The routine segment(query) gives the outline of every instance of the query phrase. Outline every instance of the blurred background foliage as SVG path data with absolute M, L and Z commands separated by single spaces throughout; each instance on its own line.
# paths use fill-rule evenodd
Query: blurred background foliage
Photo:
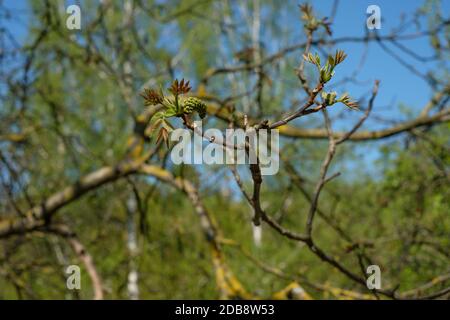
M 0 2 L 3 21 L 3 50 L 1 74 L 0 135 L 13 133 L 26 135 L 22 142 L 0 140 L 1 164 L 0 219 L 15 217 L 99 167 L 117 164 L 129 150 L 136 119 L 144 109 L 140 92 L 147 87 L 167 87 L 176 78 L 190 79 L 195 94 L 212 104 L 219 99 L 253 119 L 278 119 L 306 98 L 294 70 L 300 64 L 302 50 L 290 50 L 283 57 L 263 66 L 264 77 L 260 80 L 254 68 L 241 72 L 220 74 L 203 81 L 213 68 L 240 66 L 253 62 L 259 56 L 251 54 L 249 63 L 239 54 L 245 49 L 257 47 L 261 60 L 287 47 L 306 41 L 297 1 L 232 1 L 187 0 L 179 1 L 104 0 L 78 2 L 82 10 L 82 30 L 74 31 L 65 28 L 67 2 L 61 1 L 29 1 L 24 7 L 25 15 L 10 2 Z M 347 143 L 338 150 L 331 172 L 341 171 L 342 176 L 329 183 L 321 195 L 318 207 L 328 219 L 316 218 L 313 236 L 327 252 L 348 268 L 362 275 L 361 265 L 376 264 L 381 267 L 383 288 L 399 287 L 399 291 L 412 290 L 440 276 L 449 274 L 450 237 L 449 122 L 445 121 L 415 128 L 386 139 Z M 71 227 L 89 252 L 102 279 L 106 298 L 130 299 L 129 270 L 138 272 L 139 299 L 212 299 L 220 297 L 209 248 L 192 205 L 184 194 L 155 179 L 140 175 L 132 175 L 97 188 L 59 210 L 54 219 Z M 367 293 L 365 289 L 311 253 L 304 244 L 290 241 L 263 224 L 261 245 L 254 244 L 251 211 L 227 166 L 175 166 L 169 161 L 167 148 L 161 148 L 149 161 L 193 182 L 224 237 L 235 242 L 222 245 L 225 261 L 246 290 L 255 297 L 270 297 L 295 281 L 314 298 L 342 298 L 322 286 L 329 286 Z M 5 238 L 0 241 L 0 299 L 92 298 L 92 284 L 83 266 L 64 239 L 42 231 Z M 311 195 L 327 145 L 327 140 L 282 138 L 282 160 L 278 175 L 263 177 L 262 205 L 281 225 L 302 232 L 310 204 L 298 184 Z M 399 90 L 396 102 L 389 104 L 389 120 L 373 118 L 362 130 L 373 130 L 416 117 L 419 112 L 407 104 L 416 95 L 429 99 L 448 85 L 449 19 L 440 1 L 424 1 L 411 16 L 398 20 L 405 25 L 395 35 L 419 33 L 445 24 L 436 34 L 424 34 L 433 60 L 423 92 Z M 350 62 L 330 84 L 342 92 L 356 87 L 350 94 L 361 97 L 362 107 L 367 101 L 372 81 L 356 86 L 357 79 Z M 337 129 L 349 129 L 361 113 L 337 106 L 329 112 Z M 82 290 L 67 291 L 65 266 L 78 263 L 82 269 Z M 313 36 L 326 42 L 313 44 L 312 50 L 324 55 L 338 48 L 322 30 Z M 293 121 L 297 127 L 308 129 L 324 126 L 319 114 Z M 205 121 L 205 126 L 225 129 L 228 124 L 210 115 Z M 252 182 L 247 168 L 241 167 L 239 172 L 247 190 L 251 190 Z M 338 1 L 330 1 L 319 10 L 318 16 L 329 16 Z M 141 209 L 130 213 L 128 202 L 137 196 Z M 442 110 L 448 107 L 448 92 L 435 104 Z M 260 106 L 256 103 L 258 81 L 264 81 Z M 431 288 L 432 292 L 449 286 L 448 277 Z M 317 76 L 308 64 L 305 71 L 311 84 Z M 383 84 L 383 76 L 390 77 L 390 70 L 386 69 L 377 75 Z M 21 20 L 26 21 L 24 32 L 15 31 Z M 148 151 L 155 145 L 152 139 L 142 147 Z M 287 168 L 284 159 L 298 174 L 296 179 Z M 365 12 L 361 12 L 361 30 L 366 20 Z M 130 251 L 130 236 L 138 248 Z M 372 258 L 370 262 L 360 258 L 363 253 Z M 345 51 L 351 57 L 363 52 Z M 403 78 L 404 85 L 408 86 L 409 78 Z

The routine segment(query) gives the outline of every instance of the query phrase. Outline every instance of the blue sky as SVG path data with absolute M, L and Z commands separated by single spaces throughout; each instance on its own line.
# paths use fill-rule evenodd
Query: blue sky
M 392 57 L 386 53 L 376 44 L 372 42 L 369 46 L 367 59 L 364 67 L 359 75 L 358 80 L 369 83 L 376 79 L 382 80 L 382 88 L 377 100 L 377 105 L 388 106 L 396 105 L 400 102 L 404 103 L 417 109 L 424 105 L 430 97 L 431 92 L 424 80 L 418 77 L 402 66 Z M 388 35 L 399 23 L 400 14 L 404 14 L 410 17 L 422 4 L 422 0 L 340 0 L 337 12 L 333 25 L 333 37 L 356 36 L 364 36 L 366 31 L 365 24 L 367 18 L 366 9 L 371 3 L 380 6 L 383 21 L 381 30 L 377 31 L 381 35 Z M 4 4 L 19 14 L 10 19 L 3 22 L 22 40 L 26 38 L 26 27 L 29 8 L 26 0 L 4 0 Z M 335 81 L 339 80 L 340 75 L 349 75 L 356 68 L 364 48 L 362 44 L 345 43 L 338 46 L 347 52 L 351 52 L 344 65 L 340 66 L 340 71 L 337 75 Z M 410 49 L 422 56 L 430 56 L 432 52 L 426 37 L 401 42 Z M 329 16 L 333 1 L 329 0 L 310 1 L 317 12 L 324 16 Z M 418 63 L 413 59 L 406 56 L 406 61 L 416 66 L 419 70 L 424 71 L 432 67 L 434 63 Z M 349 86 L 347 89 L 357 95 L 366 93 L 368 88 L 359 86 Z M 442 5 L 442 12 L 448 16 L 450 9 L 450 0 L 443 0 Z M 292 17 L 298 19 L 297 11 Z M 409 33 L 415 32 L 414 28 L 410 28 Z M 384 113 L 394 111 L 382 109 Z M 399 52 L 395 47 L 394 51 Z
M 397 121 L 406 120 L 407 116 L 401 113 L 399 106 L 403 103 L 417 113 L 431 97 L 432 93 L 427 83 L 419 77 L 413 74 L 380 48 L 377 43 L 370 43 L 365 64 L 357 78 L 363 84 L 350 84 L 338 89 L 338 92 L 347 91 L 355 98 L 366 96 L 374 80 L 381 79 L 381 85 L 374 109 L 373 115 Z M 380 6 L 382 19 L 382 29 L 377 31 L 380 36 L 389 35 L 400 23 L 400 18 L 403 13 L 409 19 L 425 1 L 417 0 L 341 0 L 332 26 L 334 38 L 353 36 L 364 36 L 366 32 L 367 7 L 374 4 Z M 0 22 L 14 32 L 21 41 L 26 39 L 29 8 L 27 0 L 4 0 L 4 4 L 18 14 L 11 19 Z M 340 66 L 336 76 L 330 84 L 337 81 L 344 76 L 348 76 L 356 69 L 365 46 L 361 43 L 342 43 L 337 47 L 349 53 L 347 60 Z M 405 47 L 421 56 L 430 56 L 432 52 L 427 36 L 401 42 Z M 413 65 L 422 73 L 436 68 L 435 62 L 419 62 L 401 52 L 390 44 L 386 45 L 395 52 L 400 53 L 407 63 Z M 330 16 L 333 0 L 311 1 L 315 10 L 321 16 Z M 286 22 L 295 26 L 299 25 L 299 11 L 295 10 Z M 371 120 L 366 123 L 364 129 L 373 130 L 387 125 Z M 450 0 L 443 0 L 441 12 L 448 20 L 450 9 Z M 376 159 L 377 152 L 372 147 L 366 157 L 372 160 Z M 416 30 L 412 24 L 408 29 L 404 30 L 404 34 L 416 33 Z M 83 1 L 67 1 L 68 4 L 79 3 L 83 6 Z M 293 34 L 297 44 L 300 35 Z M 426 21 L 423 21 L 422 29 L 426 27 Z M 300 3 L 296 1 L 288 3 L 293 4 Z M 349 126 L 345 122 L 340 125 Z M 301 28 L 296 28 L 299 33 Z M 362 145 L 361 150 L 366 150 Z
M 362 81 L 380 79 L 382 84 L 377 101 L 377 106 L 389 106 L 397 109 L 398 103 L 402 102 L 417 110 L 423 106 L 429 99 L 432 93 L 427 83 L 419 77 L 413 74 L 380 48 L 376 43 L 370 43 L 367 59 L 364 67 L 359 75 L 358 79 Z M 378 32 L 380 36 L 389 35 L 394 28 L 398 27 L 401 14 L 406 14 L 409 18 L 422 5 L 424 1 L 410 0 L 375 0 L 341 0 L 333 26 L 334 37 L 355 36 L 365 36 L 366 8 L 373 3 L 380 7 L 382 18 L 382 27 Z M 363 44 L 343 44 L 339 47 L 350 53 L 348 59 L 342 67 L 342 72 L 351 71 L 356 66 L 363 51 Z M 427 36 L 413 40 L 401 41 L 402 44 L 419 55 L 427 57 L 433 54 Z M 433 63 L 420 63 L 412 58 L 400 52 L 401 56 L 407 62 L 423 72 L 433 68 Z M 330 13 L 330 1 L 312 1 L 318 11 L 326 15 Z M 443 1 L 442 12 L 448 19 L 450 10 L 450 1 Z M 349 87 L 350 92 L 358 92 L 363 93 L 358 86 Z M 417 32 L 412 26 L 403 32 L 406 34 Z M 385 108 L 380 108 L 374 112 L 390 112 Z M 399 50 L 389 44 L 388 47 L 399 53 Z
M 377 43 L 370 43 L 368 53 L 364 67 L 358 76 L 358 80 L 371 82 L 375 79 L 381 79 L 381 85 L 372 115 L 397 121 L 401 121 L 409 118 L 401 112 L 400 104 L 403 104 L 412 109 L 413 116 L 419 112 L 432 96 L 432 92 L 428 84 L 421 78 L 415 75 L 382 49 Z M 366 31 L 365 25 L 367 17 L 366 9 L 369 5 L 376 4 L 381 8 L 382 22 L 381 29 L 377 31 L 380 36 L 389 35 L 400 23 L 400 17 L 403 13 L 407 18 L 412 16 L 424 1 L 386 0 L 341 0 L 333 25 L 333 36 L 337 38 L 347 36 L 364 36 Z M 342 66 L 342 71 L 351 74 L 364 50 L 363 44 L 342 44 L 340 48 L 351 54 Z M 428 37 L 423 37 L 400 42 L 409 49 L 421 56 L 427 57 L 433 54 Z M 400 52 L 401 57 L 408 63 L 415 66 L 422 74 L 437 67 L 433 62 L 422 63 Z M 368 163 L 377 159 L 379 154 L 375 147 L 363 145 L 354 152 L 360 152 Z M 329 15 L 332 1 L 312 1 L 318 11 L 325 15 Z M 346 89 L 354 95 L 363 95 L 367 92 L 368 86 L 349 85 Z M 365 124 L 364 129 L 371 130 L 387 126 L 372 120 Z M 450 11 L 450 1 L 443 1 L 441 13 L 448 19 Z M 417 32 L 413 25 L 404 31 L 405 35 Z M 378 145 L 392 142 L 396 137 L 381 141 Z M 372 166 L 372 170 L 367 171 L 376 176 L 377 170 Z M 391 45 L 386 45 L 398 54 L 398 49 Z M 426 27 L 427 22 L 423 21 L 422 29 Z M 450 68 L 447 62 L 446 69 Z

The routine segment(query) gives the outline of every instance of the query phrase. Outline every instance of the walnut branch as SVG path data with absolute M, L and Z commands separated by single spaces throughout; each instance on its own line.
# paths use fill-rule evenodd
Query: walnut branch
M 450 109 L 444 109 L 430 116 L 420 115 L 415 119 L 402 122 L 391 127 L 384 129 L 372 131 L 359 131 L 352 134 L 347 140 L 354 142 L 358 142 L 383 139 L 407 132 L 420 127 L 442 123 L 446 123 L 450 121 Z M 322 129 L 303 129 L 293 126 L 281 123 L 276 125 L 281 136 L 297 139 L 327 139 L 328 137 L 326 130 Z M 224 108 L 219 108 L 212 105 L 208 105 L 208 113 L 222 120 L 229 121 L 230 119 L 230 113 Z M 237 126 L 243 128 L 243 113 L 235 112 L 236 119 L 233 123 Z M 303 106 L 294 114 L 290 115 L 287 121 L 291 117 L 295 118 L 302 115 L 302 114 L 308 106 Z M 333 136 L 336 140 L 341 138 L 348 132 L 333 132 Z M 259 122 L 249 118 L 250 124 Z M 272 126 L 276 124 L 275 122 Z

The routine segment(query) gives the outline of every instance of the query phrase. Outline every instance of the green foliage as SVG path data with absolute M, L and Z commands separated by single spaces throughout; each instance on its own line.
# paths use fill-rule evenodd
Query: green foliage
M 245 13 L 251 13 L 255 2 L 189 1 L 107 1 L 105 7 L 95 2 L 83 2 L 83 29 L 75 34 L 64 28 L 65 7 L 49 2 L 30 1 L 33 17 L 23 54 L 24 59 L 34 52 L 27 86 L 11 69 L 7 94 L 1 97 L 1 134 L 5 130 L 29 129 L 31 133 L 23 144 L 0 143 L 0 152 L 16 170 L 17 177 L 6 172 L 3 160 L 0 164 L 1 186 L 11 184 L 11 194 L 0 190 L 0 220 L 14 218 L 71 184 L 79 185 L 79 178 L 102 167 L 128 163 L 129 136 L 142 138 L 144 152 L 154 148 L 153 132 L 157 142 L 167 142 L 171 131 L 193 117 L 201 117 L 206 125 L 224 129 L 241 121 L 234 113 L 223 121 L 213 116 L 206 117 L 206 103 L 217 104 L 219 112 L 235 110 L 258 122 L 268 119 L 279 119 L 302 104 L 306 100 L 293 68 L 299 63 L 297 53 L 261 67 L 248 66 L 255 62 L 253 52 L 243 59 L 235 54 L 255 45 L 249 35 Z M 393 287 L 400 283 L 400 291 L 415 288 L 439 275 L 448 273 L 450 192 L 448 173 L 450 161 L 448 124 L 418 128 L 383 143 L 366 145 L 371 151 L 381 149 L 382 157 L 375 166 L 358 155 L 359 147 L 353 144 L 343 145 L 338 150 L 329 171 L 342 173 L 341 177 L 328 183 L 320 196 L 314 230 L 318 245 L 343 265 L 363 276 L 361 265 L 378 264 L 382 268 L 383 283 Z M 136 173 L 91 190 L 57 212 L 51 222 L 68 224 L 77 234 L 92 257 L 104 283 L 106 299 L 127 299 L 127 276 L 133 266 L 139 273 L 140 299 L 219 299 L 210 246 L 201 228 L 202 222 L 185 193 L 152 178 Z M 167 148 L 160 148 L 145 163 L 163 167 L 177 177 L 191 181 L 219 230 L 224 259 L 243 286 L 254 296 L 267 298 L 296 279 L 314 298 L 336 298 L 316 285 L 328 285 L 364 292 L 363 288 L 317 257 L 302 243 L 288 240 L 263 223 L 261 245 L 256 245 L 253 238 L 252 211 L 227 166 L 175 166 L 170 162 Z M 0 299 L 91 299 L 94 290 L 85 268 L 66 239 L 41 231 L 0 240 Z M 261 201 L 263 209 L 280 225 L 295 232 L 304 233 L 312 194 L 328 144 L 327 140 L 283 138 L 281 142 L 282 163 L 289 162 L 300 175 L 296 177 L 282 164 L 278 175 L 263 178 Z M 290 43 L 293 36 L 282 17 L 297 5 L 278 1 L 261 1 L 261 24 L 268 27 L 260 36 L 260 43 Z M 329 83 L 335 74 L 335 68 L 345 60 L 347 54 L 338 49 L 333 55 L 307 53 L 303 58 L 313 66 L 311 77 L 323 84 Z M 307 4 L 300 7 L 306 38 L 308 32 L 331 32 L 328 20 L 319 18 Z M 321 92 L 322 103 L 327 106 L 341 103 L 354 110 L 359 105 L 348 95 L 328 89 Z M 82 291 L 71 291 L 66 288 L 65 266 L 79 264 L 82 270 Z M 312 115 L 297 119 L 294 125 L 300 130 L 318 131 L 323 119 Z M 443 20 L 433 2 L 428 0 L 421 15 L 431 11 L 430 26 Z M 248 168 L 240 167 L 239 172 L 245 190 L 250 194 L 253 185 Z M 210 79 L 204 78 L 214 66 L 228 68 L 228 62 L 239 71 L 234 73 L 223 72 Z M 444 52 L 445 39 L 436 36 L 429 38 L 436 52 Z M 133 225 L 138 247 L 134 253 L 127 247 Z M 273 58 L 272 46 L 261 46 L 261 60 Z M 157 110 L 148 124 L 139 118 L 141 112 Z M 131 197 L 139 199 L 136 210 L 130 213 L 127 204 Z M 126 20 L 126 2 L 136 11 L 132 19 Z M 46 30 L 42 40 L 30 51 L 41 30 Z M 441 67 L 435 74 L 446 80 L 446 75 Z M 157 85 L 171 83 L 167 90 Z

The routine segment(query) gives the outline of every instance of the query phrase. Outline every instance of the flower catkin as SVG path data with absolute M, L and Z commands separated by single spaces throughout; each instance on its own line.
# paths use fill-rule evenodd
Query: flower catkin
M 206 116 L 206 105 L 199 99 L 194 97 L 190 97 L 183 101 L 183 112 L 187 114 L 194 112 L 192 111 L 196 111 L 202 119 Z

